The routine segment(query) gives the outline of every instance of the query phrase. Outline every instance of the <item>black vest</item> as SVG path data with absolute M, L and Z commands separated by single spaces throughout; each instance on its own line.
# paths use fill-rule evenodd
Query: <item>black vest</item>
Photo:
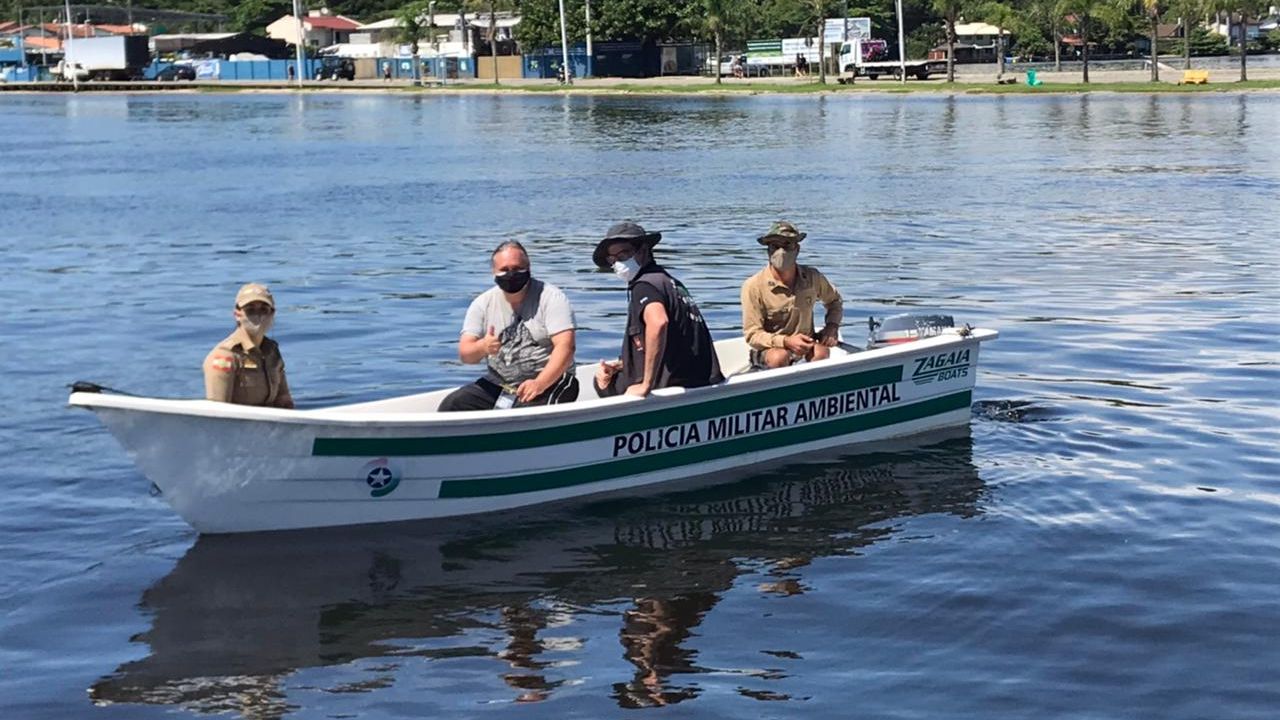
M 643 305 L 635 300 L 633 289 L 642 283 L 656 289 L 660 295 L 668 317 L 666 344 L 663 356 L 658 365 L 652 389 L 676 386 L 691 388 L 720 383 L 723 379 L 709 330 L 699 310 L 685 286 L 670 275 L 657 263 L 651 262 L 644 267 L 628 286 L 628 323 L 621 350 L 622 370 L 616 375 L 612 384 L 603 394 L 607 396 L 623 393 L 628 386 L 643 381 L 645 359 Z

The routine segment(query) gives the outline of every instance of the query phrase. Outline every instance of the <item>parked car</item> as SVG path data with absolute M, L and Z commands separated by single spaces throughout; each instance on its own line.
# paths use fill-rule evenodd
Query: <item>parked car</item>
M 764 77 L 770 75 L 769 66 L 763 64 L 749 62 L 747 55 L 742 54 L 721 55 L 720 62 L 720 74 L 724 77 Z M 715 58 L 708 56 L 706 63 L 705 74 L 712 75 L 715 71 Z
M 196 78 L 196 71 L 193 66 L 185 64 L 172 64 L 159 71 L 155 76 L 155 80 L 160 81 L 176 81 L 181 80 L 194 81 Z
M 336 80 L 342 79 L 349 80 L 355 80 L 355 66 L 352 59 L 327 57 L 322 59 L 320 64 L 316 69 L 316 80 L 323 80 L 331 79 Z

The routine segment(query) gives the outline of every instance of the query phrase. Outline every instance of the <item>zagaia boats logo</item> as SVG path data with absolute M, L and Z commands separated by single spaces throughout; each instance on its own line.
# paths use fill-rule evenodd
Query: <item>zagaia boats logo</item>
M 970 348 L 931 355 L 920 358 L 914 359 L 915 367 L 911 378 L 915 384 L 919 385 L 956 378 L 967 377 L 971 358 Z
M 373 460 L 366 464 L 362 469 L 364 480 L 371 489 L 371 497 L 383 497 L 394 491 L 398 486 L 401 476 L 399 469 L 390 463 L 386 457 Z

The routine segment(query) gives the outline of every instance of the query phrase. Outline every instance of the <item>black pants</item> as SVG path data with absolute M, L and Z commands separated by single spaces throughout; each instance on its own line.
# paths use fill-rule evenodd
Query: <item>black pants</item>
M 501 393 L 501 386 L 486 377 L 482 377 L 472 384 L 459 388 L 444 398 L 439 407 L 440 412 L 483 410 L 493 409 L 497 400 Z M 563 403 L 576 401 L 579 393 L 579 383 L 572 372 L 568 372 L 546 391 L 529 402 L 517 403 L 520 407 Z

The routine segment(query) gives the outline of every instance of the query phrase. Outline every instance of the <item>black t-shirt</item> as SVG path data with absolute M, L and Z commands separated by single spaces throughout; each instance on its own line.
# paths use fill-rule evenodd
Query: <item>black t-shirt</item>
M 714 384 L 723 380 L 710 333 L 702 316 L 687 289 L 657 264 L 652 262 L 642 268 L 629 285 L 628 323 L 621 350 L 622 368 L 613 381 L 601 394 L 606 397 L 623 393 L 628 386 L 641 382 L 644 377 L 645 350 L 644 346 L 645 328 L 643 313 L 648 304 L 654 302 L 662 303 L 668 317 L 664 355 L 659 361 L 652 389 L 675 386 L 698 387 Z

